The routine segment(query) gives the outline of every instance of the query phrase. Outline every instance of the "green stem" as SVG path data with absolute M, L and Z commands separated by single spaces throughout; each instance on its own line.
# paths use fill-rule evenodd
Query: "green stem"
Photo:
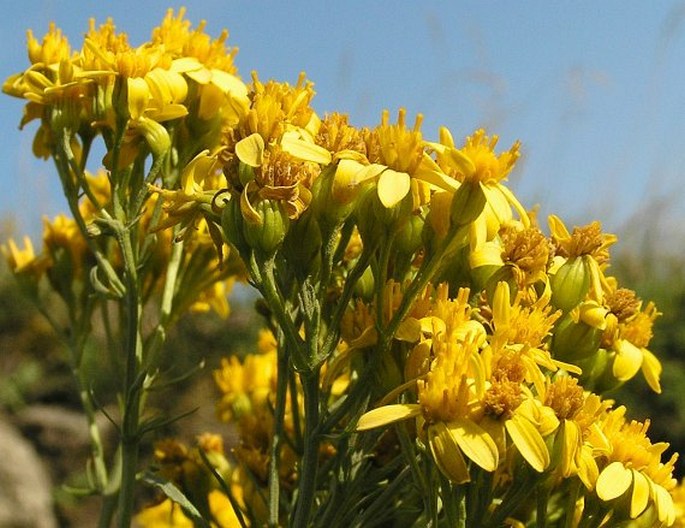
M 276 398 L 274 413 L 274 427 L 270 450 L 268 485 L 269 491 L 269 519 L 268 526 L 277 528 L 279 519 L 280 485 L 279 467 L 280 457 L 281 438 L 283 434 L 288 382 L 288 359 L 287 348 L 281 343 L 279 343 L 277 362 L 277 375 Z
M 536 494 L 536 528 L 546 528 L 547 522 L 547 506 L 549 498 L 550 490 L 546 485 L 542 485 L 537 487 Z
M 410 284 L 402 299 L 399 308 L 394 314 L 389 324 L 385 329 L 386 335 L 392 337 L 401 323 L 409 312 L 418 294 L 420 294 L 438 270 L 444 256 L 449 250 L 453 243 L 459 239 L 461 229 L 457 228 L 453 228 L 442 242 L 436 252 L 426 261 L 423 264 Z
M 319 369 L 317 368 L 312 372 L 301 373 L 301 380 L 303 389 L 305 413 L 304 448 L 301 463 L 297 502 L 291 526 L 296 527 L 305 527 L 310 525 L 309 521 L 316 491 L 316 484 L 318 469 L 319 436 L 318 432 L 319 418 Z
M 283 331 L 288 349 L 292 355 L 292 359 L 297 368 L 304 371 L 309 370 L 309 366 L 310 362 L 303 349 L 302 343 L 302 339 L 299 335 L 296 327 L 286 311 L 283 297 L 277 286 L 274 272 L 275 266 L 275 258 L 272 256 L 263 260 L 261 273 L 260 290 L 273 314 L 279 327 Z
M 142 363 L 142 340 L 140 332 L 141 307 L 139 299 L 137 269 L 135 254 L 133 250 L 130 231 L 122 227 L 117 234 L 124 258 L 126 285 L 126 303 L 125 308 L 127 316 L 126 345 L 126 363 L 123 384 L 123 414 L 121 435 L 122 461 L 121 484 L 119 495 L 119 527 L 126 528 L 130 527 L 134 503 L 134 495 L 139 449 L 139 424 L 142 389 L 142 385 L 139 368 Z
M 564 528 L 572 528 L 574 519 L 575 513 L 576 502 L 578 498 L 581 483 L 579 479 L 574 479 L 571 483 L 567 498 L 566 511 L 564 524 Z

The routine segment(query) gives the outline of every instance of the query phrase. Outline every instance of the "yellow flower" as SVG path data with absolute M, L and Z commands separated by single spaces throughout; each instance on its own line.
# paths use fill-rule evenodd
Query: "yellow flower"
M 217 281 L 200 293 L 196 301 L 188 308 L 193 312 L 208 312 L 212 310 L 219 315 L 222 319 L 226 319 L 230 313 L 230 309 L 228 301 L 228 296 L 235 280 L 234 278 L 222 281 Z
M 646 435 L 650 422 L 641 423 L 636 421 L 627 422 L 625 418 L 625 407 L 620 407 L 608 413 L 602 424 L 602 431 L 609 441 L 610 449 L 596 483 L 596 495 L 603 501 L 615 504 L 614 500 L 624 497 L 627 503 L 626 517 L 634 519 L 644 513 L 650 506 L 654 509 L 659 522 L 669 526 L 674 523 L 676 512 L 671 492 L 678 484 L 672 475 L 678 455 L 674 453 L 666 464 L 661 462 L 661 456 L 670 446 L 666 443 L 652 443 Z
M 478 182 L 486 198 L 485 208 L 473 225 L 471 245 L 472 249 L 479 249 L 483 243 L 494 238 L 502 225 L 510 222 L 513 218 L 512 207 L 516 210 L 524 227 L 528 227 L 530 222 L 526 211 L 514 195 L 502 182 L 506 180 L 519 156 L 520 143 L 516 142 L 508 151 L 496 155 L 494 151 L 499 136 L 488 137 L 482 129 L 478 130 L 471 136 L 467 138 L 462 148 L 457 148 L 449 130 L 443 127 L 440 131 L 440 142 L 427 144 L 437 153 L 437 163 L 442 171 L 459 182 Z
M 321 167 L 331 162 L 331 152 L 313 142 L 321 122 L 309 105 L 314 92 L 311 84 L 301 75 L 296 86 L 270 81 L 265 85 L 261 83 L 255 73 L 252 90 L 249 95 L 251 102 L 249 109 L 235 129 L 229 131 L 224 140 L 226 149 L 222 156 L 225 165 L 224 170 L 233 194 L 240 196 L 240 208 L 245 219 L 254 224 L 262 224 L 258 210 L 260 201 L 272 201 L 283 207 L 289 219 L 297 219 L 310 205 L 312 198 L 311 188 L 314 180 L 320 175 Z
M 537 295 L 533 287 L 538 283 L 547 284 L 547 267 L 551 257 L 550 252 L 550 246 L 544 234 L 536 227 L 524 227 L 520 222 L 511 222 L 501 227 L 497 237 L 491 241 L 484 244 L 478 249 L 471 252 L 469 257 L 471 266 L 474 270 L 481 266 L 489 266 L 495 269 L 505 268 L 505 274 L 513 279 L 513 283 L 532 303 Z
M 546 407 L 552 409 L 559 423 L 555 434 L 554 449 L 556 454 L 557 470 L 562 477 L 567 478 L 577 475 L 589 491 L 594 488 L 599 472 L 595 458 L 606 454 L 610 448 L 608 441 L 600 428 L 600 419 L 611 406 L 611 402 L 601 400 L 600 396 L 590 393 L 585 393 L 575 378 L 565 375 L 559 375 L 553 380 L 548 379 L 542 392 L 539 396 Z
M 618 240 L 614 234 L 602 234 L 600 223 L 596 221 L 586 226 L 575 227 L 571 234 L 561 220 L 556 215 L 550 215 L 548 220 L 551 233 L 551 239 L 557 251 L 550 272 L 552 276 L 553 300 L 560 308 L 568 311 L 584 300 L 587 293 L 591 300 L 602 303 L 603 291 L 602 287 L 603 277 L 603 269 L 607 266 L 609 258 L 608 248 Z
M 495 351 L 503 347 L 516 351 L 521 357 L 526 373 L 525 377 L 526 381 L 534 383 L 539 392 L 544 383 L 544 375 L 539 367 L 554 371 L 560 368 L 580 375 L 581 370 L 570 364 L 559 361 L 553 358 L 548 349 L 548 338 L 556 322 L 561 314 L 549 305 L 547 296 L 528 306 L 523 303 L 524 295 L 519 292 L 512 301 L 508 282 L 500 281 L 496 287 L 492 304 L 492 317 L 491 322 L 493 330 L 491 345 Z
M 134 523 L 135 528 L 193 528 L 194 524 L 183 512 L 180 506 L 169 499 L 166 499 L 159 504 L 145 508 L 135 516 Z M 213 520 L 210 524 L 213 528 L 237 528 L 242 527 L 235 513 L 228 497 L 218 490 L 211 490 L 208 496 L 208 501 Z
M 242 363 L 234 356 L 222 359 L 221 368 L 214 371 L 214 380 L 223 396 L 217 405 L 217 412 L 221 420 L 225 422 L 232 421 L 253 409 L 264 405 L 275 387 L 276 379 L 276 360 L 277 352 L 271 331 L 260 331 L 259 354 L 248 354 Z
M 383 112 L 380 126 L 370 132 L 366 131 L 366 154 L 356 150 L 341 151 L 337 154 L 340 159 L 336 171 L 333 187 L 333 195 L 344 195 L 367 181 L 375 180 L 377 196 L 384 207 L 391 208 L 411 193 L 414 210 L 429 202 L 431 189 L 441 188 L 453 192 L 458 186 L 443 174 L 425 150 L 425 144 L 420 129 L 423 118 L 421 114 L 417 115 L 413 129 L 407 128 L 405 120 L 407 112 L 400 108 L 396 125 L 389 124 L 389 114 L 387 110 Z
M 456 483 L 462 483 L 471 480 L 464 455 L 486 471 L 494 472 L 499 462 L 499 454 L 497 446 L 492 438 L 479 423 L 483 413 L 481 403 L 485 387 L 482 362 L 479 352 L 479 344 L 483 337 L 470 333 L 461 339 L 463 305 L 456 303 L 454 316 L 445 318 L 430 341 L 433 359 L 425 378 L 417 380 L 418 404 L 390 404 L 372 410 L 361 416 L 356 430 L 366 430 L 413 417 L 418 418 L 419 434 L 427 443 L 436 464 L 446 477 Z
M 62 272 L 67 268 L 75 277 L 84 272 L 87 264 L 86 259 L 90 252 L 86 242 L 75 220 L 62 214 L 60 214 L 50 221 L 46 218 L 43 219 L 43 241 L 46 254 L 51 255 L 53 261 L 63 261 L 62 252 L 66 250 L 69 258 L 65 267 L 61 268 Z
M 151 41 L 153 45 L 160 45 L 176 59 L 172 65 L 172 69 L 183 73 L 197 84 L 198 90 L 196 96 L 199 100 L 197 115 L 202 119 L 210 119 L 220 112 L 227 123 L 234 126 L 249 108 L 248 87 L 237 77 L 237 70 L 233 61 L 237 48 L 228 49 L 225 44 L 229 31 L 223 30 L 219 37 L 213 40 L 204 31 L 207 22 L 202 21 L 197 28 L 191 31 L 190 22 L 184 19 L 185 9 L 181 8 L 176 18 L 173 9 L 169 9 L 161 25 L 153 30 Z
M 48 255 L 44 254 L 36 255 L 31 240 L 28 236 L 24 236 L 23 241 L 24 247 L 22 250 L 11 237 L 6 244 L 0 245 L 0 251 L 5 259 L 10 269 L 15 275 L 27 277 L 30 279 L 31 288 L 34 288 L 46 272 L 52 265 L 52 260 Z
M 550 465 L 550 455 L 542 434 L 548 434 L 546 425 L 539 418 L 539 414 L 531 402 L 532 395 L 524 383 L 525 367 L 519 354 L 509 350 L 499 350 L 493 355 L 485 355 L 486 378 L 488 381 L 487 388 L 483 396 L 483 404 L 485 417 L 480 424 L 495 440 L 503 456 L 507 451 L 506 437 L 510 438 L 516 449 L 532 468 L 538 472 L 542 472 Z

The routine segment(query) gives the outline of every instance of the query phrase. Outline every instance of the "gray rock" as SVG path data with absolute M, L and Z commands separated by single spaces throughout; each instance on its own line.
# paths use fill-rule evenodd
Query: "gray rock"
M 0 528 L 54 528 L 58 526 L 53 509 L 52 484 L 49 475 L 32 446 L 15 428 L 2 417 L 0 417 Z

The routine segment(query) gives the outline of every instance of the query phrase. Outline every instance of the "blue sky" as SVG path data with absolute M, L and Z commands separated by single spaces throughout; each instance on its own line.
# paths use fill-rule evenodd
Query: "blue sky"
M 4 77 L 26 67 L 25 30 L 30 27 L 40 37 L 53 19 L 79 48 L 90 16 L 101 22 L 110 15 L 135 45 L 145 41 L 168 7 L 187 6 L 187 17 L 195 24 L 206 18 L 208 33 L 218 35 L 224 26 L 230 30 L 229 44 L 240 47 L 236 62 L 244 79 L 255 69 L 262 77 L 294 82 L 302 69 L 315 84 L 317 95 L 313 103 L 318 112 L 337 111 L 348 112 L 354 125 L 375 126 L 384 107 L 394 115 L 399 107 L 406 107 L 410 121 L 417 112 L 424 113 L 423 136 L 435 140 L 439 126 L 447 125 L 459 141 L 480 126 L 500 136 L 500 148 L 507 149 L 516 138 L 523 142 L 523 158 L 509 182 L 526 207 L 540 203 L 542 215 L 555 212 L 571 223 L 583 223 L 597 217 L 608 230 L 624 235 L 657 212 L 654 237 L 675 236 L 672 247 L 685 247 L 684 231 L 671 232 L 685 216 L 685 1 L 519 2 L 325 2 L 193 1 L 177 4 L 162 1 L 84 1 L 24 0 L 5 7 L 0 23 L 0 74 Z M 17 132 L 23 102 L 4 95 L 0 97 L 0 217 L 13 217 L 17 232 L 39 233 L 41 215 L 53 215 L 63 209 L 59 186 L 50 164 L 33 158 L 30 151 L 34 128 Z

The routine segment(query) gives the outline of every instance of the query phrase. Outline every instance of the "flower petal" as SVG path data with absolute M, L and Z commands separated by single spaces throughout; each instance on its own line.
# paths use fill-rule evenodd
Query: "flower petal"
M 675 506 L 671 494 L 666 489 L 659 485 L 653 483 L 652 488 L 653 496 L 658 520 L 666 526 L 670 526 L 675 522 L 676 514 Z
M 441 472 L 450 480 L 458 484 L 464 483 L 470 481 L 470 477 L 466 463 L 462 454 L 453 436 L 448 430 L 444 422 L 438 422 L 427 429 L 428 441 L 433 458 Z
M 619 339 L 615 341 L 614 347 L 616 354 L 613 365 L 613 375 L 620 381 L 626 381 L 634 377 L 642 365 L 643 357 L 642 350 L 625 339 Z
M 550 462 L 550 455 L 544 440 L 534 425 L 524 417 L 514 414 L 511 418 L 505 421 L 505 426 L 510 437 L 525 460 L 538 472 L 543 472 L 548 466 Z
M 655 355 L 645 348 L 642 348 L 643 361 L 641 368 L 644 377 L 650 387 L 655 393 L 661 394 L 660 377 L 662 370 L 661 364 Z
M 633 479 L 632 473 L 629 469 L 625 468 L 621 462 L 611 462 L 600 474 L 597 480 L 596 489 L 598 497 L 604 501 L 609 501 L 621 496 L 628 490 L 632 483 Z
M 357 424 L 357 431 L 362 431 L 371 429 L 414 417 L 421 413 L 421 407 L 417 404 L 393 404 L 374 409 L 364 414 L 359 420 Z
M 497 447 L 494 441 L 487 432 L 474 422 L 467 418 L 458 418 L 447 424 L 447 428 L 458 445 L 468 458 L 487 471 L 495 471 L 499 463 L 499 455 Z
M 309 142 L 299 138 L 298 132 L 293 131 L 284 133 L 281 139 L 281 148 L 292 156 L 301 160 L 314 162 L 323 165 L 328 165 L 331 161 L 331 155 L 328 150 L 314 143 Z
M 411 317 L 406 317 L 400 324 L 394 336 L 395 339 L 408 342 L 413 343 L 419 340 L 421 336 L 421 323 L 418 319 Z
M 239 141 L 235 146 L 235 151 L 240 161 L 252 167 L 258 167 L 262 165 L 263 161 L 263 155 L 265 147 L 264 141 L 260 134 L 255 132 L 249 136 Z
M 408 173 L 395 171 L 388 168 L 380 174 L 377 185 L 377 192 L 380 200 L 384 207 L 391 208 L 399 202 L 409 193 L 411 185 L 411 179 Z
M 647 509 L 650 493 L 650 487 L 647 478 L 640 472 L 632 469 L 633 479 L 632 496 L 630 506 L 630 516 L 633 520 Z

